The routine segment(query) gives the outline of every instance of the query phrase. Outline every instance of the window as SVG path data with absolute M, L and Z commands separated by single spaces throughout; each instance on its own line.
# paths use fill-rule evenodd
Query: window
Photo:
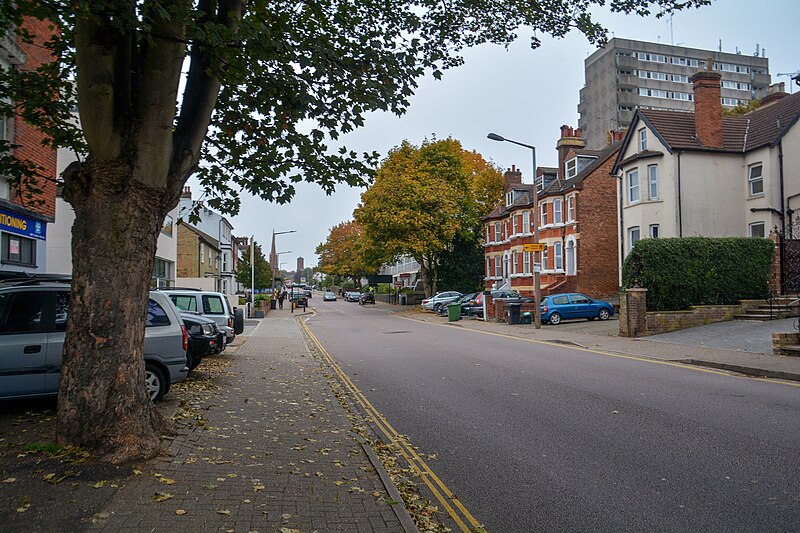
M 512 258 L 511 273 L 514 274 L 517 272 L 518 253 L 515 249 L 512 254 Z
M 747 101 L 742 99 L 734 98 L 722 97 L 721 100 L 722 105 L 730 107 L 734 107 L 741 104 L 747 104 Z
M 46 293 L 39 291 L 21 291 L 13 293 L 5 293 L 0 296 L 0 335 L 9 334 L 16 334 L 37 333 L 44 330 L 43 311 L 46 297 Z M 18 353 L 22 353 L 21 346 Z
M 567 179 L 574 177 L 577 173 L 577 158 L 569 159 L 565 164 L 565 170 Z
M 679 74 L 672 74 L 671 77 L 671 81 L 681 83 L 689 83 L 689 79 L 688 76 Z
M 495 222 L 494 228 L 495 230 L 495 237 L 494 241 L 497 242 L 501 241 L 501 226 L 500 222 Z
M 566 274 L 569 275 L 576 275 L 576 242 L 574 236 L 571 235 L 567 238 L 565 250 Z
M 207 295 L 202 295 L 203 314 L 225 314 L 225 309 L 223 305 L 221 297 L 217 296 Z
M 658 224 L 654 224 L 649 226 L 650 238 L 659 238 L 660 234 L 660 227 Z
M 652 200 L 658 199 L 659 195 L 658 172 L 658 165 L 650 165 L 647 167 L 648 175 L 648 187 L 649 199 Z
M 549 261 L 549 247 L 545 246 L 542 252 L 541 259 L 541 270 L 544 270 L 548 269 Z
M 522 229 L 523 233 L 531 232 L 530 231 L 530 212 L 526 210 L 522 214 Z
M 523 273 L 525 274 L 529 274 L 530 272 L 530 252 L 523 252 Z
M 574 194 L 573 196 L 569 196 L 567 199 L 567 220 L 570 221 L 574 221 L 575 214 L 574 205 L 574 198 L 575 200 Z
M 638 170 L 633 170 L 628 173 L 628 203 L 635 203 L 640 200 L 639 181 Z
M 516 235 L 518 232 L 518 219 L 517 215 L 512 215 L 513 233 L 513 235 Z
M 628 247 L 628 251 L 631 251 L 636 243 L 640 240 L 640 229 L 637 225 L 637 227 L 632 227 L 628 229 L 628 236 L 629 242 Z
M 752 237 L 762 237 L 762 238 L 766 236 L 765 231 L 765 222 L 757 222 L 749 224 L 749 236 Z
M 163 308 L 157 303 L 153 299 L 149 300 L 146 322 L 146 327 L 153 327 L 166 326 L 170 325 L 170 320 Z
M 562 217 L 562 199 L 556 199 L 553 201 L 554 217 L 554 223 L 559 224 L 563 222 Z
M 762 164 L 758 163 L 748 167 L 748 178 L 750 194 L 751 196 L 764 193 L 762 171 Z
M 55 319 L 53 332 L 66 332 L 66 327 L 68 312 L 69 296 L 69 292 L 65 291 L 58 291 L 56 294 Z
M 644 129 L 639 130 L 639 151 L 643 151 L 647 150 L 647 140 L 646 129 L 642 128 Z
M 228 256 L 226 253 L 222 253 L 221 256 L 222 263 L 221 266 L 221 271 L 223 272 L 227 272 L 228 270 Z
M 554 243 L 554 270 L 563 270 L 563 257 L 562 250 L 563 244 L 559 241 Z
M 501 277 L 502 273 L 502 265 L 501 263 L 502 259 L 499 255 L 495 257 L 495 269 L 494 273 L 495 277 Z
M 200 263 L 204 263 L 205 261 L 205 247 L 204 243 L 201 242 L 200 245 Z
M 486 229 L 485 235 L 486 243 L 491 242 L 491 226 L 488 224 L 487 223 L 485 230 Z
M 666 90 L 657 89 L 653 89 L 640 87 L 638 90 L 640 96 L 646 96 L 658 98 L 667 98 L 670 96 Z
M 190 311 L 197 312 L 196 298 L 195 296 L 170 295 L 170 298 L 178 309 L 186 311 Z
M 542 226 L 547 225 L 547 211 L 546 207 L 547 207 L 545 203 L 541 203 L 541 224 Z
M 491 277 L 491 260 L 492 259 L 488 258 L 486 260 L 486 276 L 487 278 Z
M 174 222 L 172 217 L 168 214 L 165 218 L 163 226 L 161 232 L 169 236 L 173 236 L 173 226 Z
M 8 233 L 2 233 L 2 239 L 0 243 L 2 247 L 2 252 L 0 258 L 4 263 L 12 263 L 20 265 L 32 266 L 36 266 L 36 242 L 35 240 Z

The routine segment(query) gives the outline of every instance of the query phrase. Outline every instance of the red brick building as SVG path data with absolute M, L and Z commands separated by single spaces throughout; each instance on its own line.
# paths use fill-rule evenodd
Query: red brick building
M 27 190 L 23 188 L 22 193 L 10 184 L 7 178 L 0 176 L 0 271 L 46 272 L 46 250 L 45 246 L 47 224 L 55 221 L 56 181 L 56 151 L 43 144 L 44 135 L 17 115 L 0 117 L 0 138 L 13 146 L 13 156 L 35 164 L 40 175 L 34 187 L 42 190 L 31 199 L 27 197 Z M 24 21 L 25 28 L 34 36 L 34 43 L 22 43 L 13 31 L 0 38 L 0 68 L 23 71 L 33 70 L 54 59 L 42 45 L 51 35 L 52 29 L 49 23 L 29 18 Z
M 547 244 L 541 256 L 541 270 L 540 283 L 543 295 L 565 292 L 582 292 L 594 297 L 612 296 L 618 290 L 617 213 L 617 180 L 610 172 L 620 145 L 621 134 L 609 135 L 609 145 L 601 150 L 585 150 L 581 130 L 562 125 L 561 136 L 556 147 L 559 159 L 559 168 L 537 167 L 538 209 L 534 212 L 532 184 L 523 184 L 521 172 L 512 166 L 505 174 L 505 205 L 498 207 L 484 219 L 485 227 L 486 288 L 507 287 L 526 295 L 534 293 L 533 253 L 524 251 L 524 244 L 533 243 L 533 224 L 538 224 L 539 242 Z

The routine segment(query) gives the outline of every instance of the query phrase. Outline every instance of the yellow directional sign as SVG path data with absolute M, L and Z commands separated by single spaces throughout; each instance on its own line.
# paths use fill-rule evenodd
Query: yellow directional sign
M 525 252 L 543 252 L 545 249 L 545 244 L 543 243 L 532 243 L 528 244 L 524 244 L 523 247 Z

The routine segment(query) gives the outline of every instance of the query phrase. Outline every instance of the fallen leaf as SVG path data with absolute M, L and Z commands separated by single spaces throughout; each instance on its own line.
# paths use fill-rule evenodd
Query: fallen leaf
M 186 515 L 187 513 L 187 511 L 183 509 L 176 509 L 175 512 L 176 515 L 181 516 Z
M 170 499 L 174 497 L 174 495 L 166 492 L 156 492 L 153 497 L 154 500 L 158 502 L 164 501 Z
M 7 478 L 2 481 L 4 483 L 12 483 L 16 481 L 16 478 Z
M 104 480 L 102 480 L 97 482 L 92 486 L 95 488 L 101 488 L 105 485 L 106 481 Z
M 217 514 L 224 515 L 226 515 L 227 516 L 232 514 L 230 510 L 216 510 Z

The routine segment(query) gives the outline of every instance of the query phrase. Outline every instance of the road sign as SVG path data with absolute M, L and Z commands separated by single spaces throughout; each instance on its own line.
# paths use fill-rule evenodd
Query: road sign
M 543 252 L 545 249 L 545 243 L 528 243 L 530 244 L 525 244 L 524 243 L 523 248 L 525 252 Z
M 403 282 L 401 281 L 394 281 L 394 286 L 397 287 L 401 287 L 403 286 Z

